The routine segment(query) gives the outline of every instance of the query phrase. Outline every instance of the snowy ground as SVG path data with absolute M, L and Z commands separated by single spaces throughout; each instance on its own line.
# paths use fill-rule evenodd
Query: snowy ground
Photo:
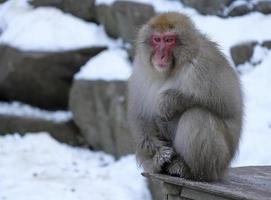
M 58 200 L 62 199 L 69 200 L 150 200 L 150 195 L 145 180 L 139 175 L 140 171 L 137 166 L 133 155 L 124 157 L 118 161 L 114 161 L 113 157 L 102 152 L 92 152 L 86 149 L 74 148 L 59 143 L 44 133 L 32 135 L 30 134 L 22 138 L 17 135 L 0 137 L 0 200 L 43 200 L 47 199 L 54 200 Z
M 17 135 L 0 137 L 0 200 L 15 199 L 39 200 L 52 199 L 64 199 L 123 200 L 150 199 L 145 182 L 140 175 L 140 171 L 137 167 L 133 156 L 125 157 L 118 161 L 114 161 L 112 157 L 101 152 L 95 153 L 87 150 L 69 147 L 58 143 L 45 134 L 26 136 L 22 138 Z M 53 8 L 42 8 L 34 9 L 27 4 L 25 0 L 11 0 L 7 3 L 0 5 L 0 43 L 6 43 L 24 50 L 57 51 L 92 46 L 106 45 L 110 49 L 101 53 L 87 63 L 75 77 L 77 79 L 103 79 L 107 80 L 118 79 L 124 80 L 128 78 L 131 71 L 131 66 L 124 51 L 119 48 L 122 44 L 120 40 L 112 40 L 105 34 L 103 28 L 92 23 L 89 23 Z M 258 47 L 253 56 L 254 67 L 248 63 L 241 66 L 242 73 L 241 77 L 245 98 L 245 123 L 239 152 L 232 165 L 236 166 L 255 165 L 271 165 L 271 110 L 271 95 L 270 91 L 271 81 L 271 51 Z M 237 43 L 249 40 L 256 40 L 260 42 L 266 39 L 271 39 L 271 15 L 263 15 L 259 13 L 254 13 L 244 16 L 224 19 L 213 16 L 201 16 L 192 9 L 184 8 L 178 1 L 152 0 L 135 0 L 152 4 L 157 11 L 167 11 L 171 10 L 184 12 L 192 17 L 199 29 L 219 43 L 224 53 L 229 57 L 229 48 Z M 34 116 L 56 121 L 60 119 L 66 120 L 72 117 L 70 113 L 62 112 L 58 114 L 44 111 L 15 102 L 10 104 L 0 102 L 0 113 L 6 113 L 16 115 Z M 96 0 L 97 4 L 102 3 L 110 4 L 114 0 Z M 110 68 L 110 66 L 118 66 L 118 68 Z

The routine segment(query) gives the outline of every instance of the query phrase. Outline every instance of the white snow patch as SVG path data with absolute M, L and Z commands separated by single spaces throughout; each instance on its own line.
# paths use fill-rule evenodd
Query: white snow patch
M 253 64 L 257 64 L 259 63 L 265 58 L 268 53 L 268 49 L 263 47 L 259 45 L 257 45 L 254 49 L 252 59 L 251 57 L 251 61 Z
M 45 133 L 38 134 L 29 134 L 23 137 L 16 135 L 0 136 L 0 161 L 1 165 L 0 172 L 0 199 L 6 199 L 19 200 L 27 198 L 29 200 L 47 200 L 45 199 L 56 200 L 62 199 L 71 200 L 140 200 L 150 200 L 151 198 L 147 188 L 146 182 L 141 175 L 134 156 L 132 155 L 124 157 L 118 161 L 114 161 L 113 157 L 101 152 L 93 152 L 86 149 L 70 147 L 64 144 L 60 144 Z
M 254 67 L 251 63 L 247 62 L 246 63 L 238 65 L 237 70 L 240 74 L 244 74 L 250 72 L 254 69 L 255 65 Z
M 129 77 L 131 73 L 131 64 L 128 59 L 128 55 L 126 51 L 119 49 L 111 49 L 104 51 L 88 61 L 85 65 L 81 67 L 80 71 L 75 75 L 75 79 L 94 80 L 104 80 L 108 81 L 113 80 L 127 80 Z
M 57 51 L 96 46 L 110 46 L 114 45 L 113 40 L 109 39 L 105 33 L 102 27 L 95 24 L 86 22 L 69 14 L 66 14 L 56 8 L 44 7 L 34 9 L 28 4 L 26 0 L 10 0 L 0 6 L 0 28 L 2 32 L 0 36 L 0 43 L 8 44 L 23 50 L 30 51 L 38 50 L 39 51 Z
M 245 97 L 245 120 L 243 133 L 240 146 L 240 150 L 238 155 L 233 163 L 233 166 L 260 165 L 271 165 L 271 155 L 270 157 L 271 148 L 270 144 L 271 138 L 271 114 L 270 110 L 271 106 L 271 91 L 270 93 L 271 80 L 270 76 L 271 72 L 271 50 L 261 64 L 257 66 L 249 72 L 242 75 L 242 81 Z
M 31 117 L 43 119 L 55 122 L 63 122 L 68 121 L 72 119 L 72 113 L 68 111 L 48 111 L 44 110 L 25 104 L 18 102 L 13 102 L 9 103 L 5 102 L 0 102 L 0 114 L 15 116 L 26 117 Z

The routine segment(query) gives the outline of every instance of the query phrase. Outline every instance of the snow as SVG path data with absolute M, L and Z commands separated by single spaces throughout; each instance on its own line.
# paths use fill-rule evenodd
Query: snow
M 111 49 L 104 51 L 92 59 L 89 60 L 86 64 L 87 65 L 82 66 L 80 71 L 75 75 L 75 79 L 92 80 L 104 80 L 108 81 L 113 80 L 127 80 L 129 77 L 131 73 L 131 64 L 128 59 L 128 55 L 126 51 L 119 49 Z
M 240 17 L 234 17 L 226 19 L 221 18 L 213 16 L 209 16 L 205 17 L 198 15 L 193 17 L 194 20 L 197 26 L 201 31 L 209 36 L 214 41 L 218 43 L 224 53 L 229 57 L 230 55 L 230 47 L 236 44 L 241 43 L 247 41 L 255 40 L 259 42 L 270 39 L 271 31 L 270 26 L 271 28 L 271 15 L 265 15 L 258 13 L 253 13 Z
M 265 58 L 268 53 L 268 49 L 263 47 L 259 45 L 257 45 L 254 49 L 253 55 L 251 59 L 251 62 L 254 64 L 258 64 Z
M 56 8 L 48 7 L 43 7 L 35 9 L 28 4 L 26 0 L 10 0 L 0 6 L 0 29 L 2 33 L 0 36 L 0 43 L 6 44 L 28 51 L 54 51 L 67 50 L 95 46 L 110 46 L 114 45 L 114 41 L 106 35 L 102 27 L 90 22 L 86 22 L 69 14 L 66 14 Z
M 67 145 L 59 143 L 50 137 L 45 133 L 38 134 L 29 134 L 23 137 L 16 134 L 0 137 L 0 161 L 1 165 L 0 172 L 0 199 L 6 199 L 19 200 L 23 199 L 32 200 L 41 200 L 45 199 L 56 200 L 62 199 L 71 200 L 130 200 L 151 200 L 146 182 L 140 174 L 140 169 L 137 167 L 134 155 L 125 156 L 116 162 L 113 157 L 102 152 L 95 152 L 85 149 L 71 147 Z
M 31 117 L 36 118 L 43 119 L 55 122 L 63 122 L 68 121 L 72 119 L 72 113 L 68 111 L 48 111 L 44 110 L 25 104 L 18 102 L 13 102 L 9 103 L 5 102 L 0 102 L 0 114 L 13 116 L 26 117 Z
M 236 159 L 233 163 L 233 166 L 260 165 L 271 165 L 270 149 L 271 133 L 271 114 L 270 110 L 271 106 L 271 91 L 270 93 L 271 80 L 270 76 L 271 72 L 271 51 L 269 51 L 264 60 L 251 71 L 242 75 L 241 79 L 245 96 L 245 120 L 243 134 L 241 142 L 240 149 L 239 153 Z

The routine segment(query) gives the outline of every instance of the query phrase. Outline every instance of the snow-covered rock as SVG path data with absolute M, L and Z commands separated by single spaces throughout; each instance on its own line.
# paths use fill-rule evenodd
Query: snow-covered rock
M 94 23 L 87 22 L 79 18 L 77 18 L 69 14 L 64 13 L 58 9 L 51 7 L 42 7 L 35 9 L 25 0 L 10 0 L 5 3 L 0 5 L 0 29 L 2 33 L 0 36 L 0 43 L 9 45 L 25 51 L 61 51 L 68 50 L 91 47 L 114 45 L 114 43 L 105 33 L 102 27 Z
M 81 68 L 80 72 L 75 75 L 75 79 L 72 86 L 70 96 L 69 107 L 73 114 L 75 122 L 81 130 L 87 141 L 94 149 L 99 149 L 112 154 L 118 157 L 134 152 L 133 140 L 127 122 L 127 80 L 131 73 L 131 63 L 129 62 L 127 53 L 123 50 L 117 49 L 110 49 L 100 53 L 94 58 L 89 60 L 87 64 Z
M 234 45 L 236 46 L 231 47 L 230 52 L 231 50 L 231 56 L 235 65 L 237 66 L 238 65 L 246 63 L 244 62 L 249 62 L 253 55 L 254 48 L 257 44 L 257 41 L 248 41 L 250 42 L 245 42 L 240 44 Z
M 47 111 L 18 102 L 14 102 L 8 103 L 4 102 L 0 102 L 0 135 L 4 135 L 12 133 L 18 133 L 22 135 L 26 134 L 29 132 L 42 132 L 46 131 L 53 137 L 59 141 L 62 142 L 73 145 L 79 145 L 83 144 L 79 130 L 76 126 L 72 120 L 72 116 L 71 112 L 67 111 Z
M 33 0 L 29 2 L 34 6 L 36 7 L 47 6 L 55 7 L 60 9 L 65 12 L 69 13 L 75 16 L 88 21 L 92 21 L 96 20 L 95 0 L 75 0 L 77 1 L 71 0 Z
M 0 46 L 0 99 L 10 101 L 15 100 L 24 102 L 33 105 L 48 109 L 67 109 L 69 92 L 72 80 L 75 73 L 79 71 L 80 67 L 86 63 L 89 59 L 104 49 L 105 48 L 100 47 L 80 49 L 71 51 L 55 52 L 29 52 L 23 51 L 7 46 Z

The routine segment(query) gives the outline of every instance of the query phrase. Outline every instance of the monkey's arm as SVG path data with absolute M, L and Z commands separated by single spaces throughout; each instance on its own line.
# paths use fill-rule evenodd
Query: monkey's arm
M 231 111 L 234 111 L 234 109 L 221 99 L 220 100 L 209 97 L 202 97 L 190 94 L 191 95 L 184 94 L 181 92 L 177 90 L 173 89 L 168 89 L 160 94 L 160 96 L 158 104 L 158 113 L 162 120 L 166 121 L 170 121 L 171 120 L 176 116 L 181 116 L 181 114 L 185 112 L 185 111 L 194 107 L 201 107 L 208 110 L 212 112 L 218 116 L 225 118 L 229 118 L 233 116 L 235 114 Z
M 159 98 L 158 105 L 158 113 L 162 120 L 167 121 L 168 121 L 172 120 L 175 116 L 179 116 L 186 110 L 196 105 L 195 97 L 191 96 L 185 95 L 178 91 L 179 90 L 172 89 L 168 89 L 161 93 Z

